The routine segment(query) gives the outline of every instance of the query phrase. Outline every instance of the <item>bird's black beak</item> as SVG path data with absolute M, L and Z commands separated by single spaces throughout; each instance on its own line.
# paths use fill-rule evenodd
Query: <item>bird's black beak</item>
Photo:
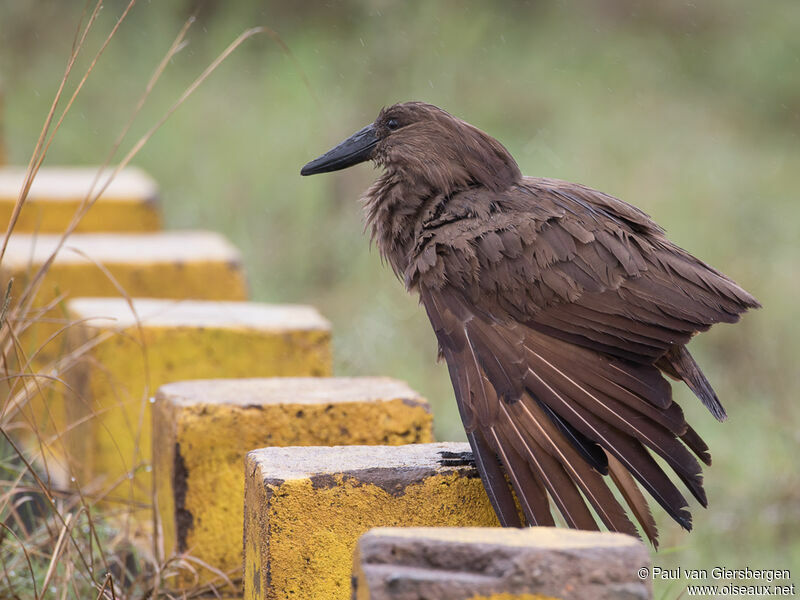
M 300 171 L 303 176 L 340 170 L 370 159 L 374 147 L 378 141 L 373 123 L 359 131 L 323 155 L 305 165 Z

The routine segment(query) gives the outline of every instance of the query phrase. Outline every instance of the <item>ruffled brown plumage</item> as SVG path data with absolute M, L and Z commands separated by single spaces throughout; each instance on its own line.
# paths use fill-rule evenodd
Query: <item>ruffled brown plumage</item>
M 552 504 L 572 528 L 597 529 L 595 514 L 608 529 L 636 534 L 636 528 L 611 490 L 614 485 L 649 539 L 656 544 L 657 530 L 640 485 L 683 527 L 691 529 L 691 518 L 684 495 L 652 457 L 658 454 L 700 503 L 706 505 L 700 462 L 711 464 L 707 446 L 686 421 L 663 374 L 685 382 L 719 420 L 726 418 L 723 407 L 686 347 L 692 336 L 719 322 L 731 323 L 759 303 L 729 278 L 671 243 L 657 224 L 636 207 L 585 186 L 557 180 L 522 176 L 514 159 L 497 140 L 432 105 L 415 102 L 384 108 L 375 123 L 304 169 L 304 174 L 339 168 L 372 158 L 384 171 L 364 197 L 367 221 L 379 250 L 410 291 L 418 293 L 437 335 L 440 354 L 448 365 L 462 419 L 482 478 L 502 525 L 521 525 L 509 480 L 528 524 L 553 525 Z

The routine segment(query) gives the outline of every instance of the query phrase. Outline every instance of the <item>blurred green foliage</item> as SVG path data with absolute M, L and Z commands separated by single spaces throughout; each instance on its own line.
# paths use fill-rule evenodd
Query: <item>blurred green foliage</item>
M 264 24 L 275 30 L 290 49 L 299 66 L 266 36 L 249 41 L 180 109 L 134 161 L 159 179 L 168 227 L 219 229 L 242 248 L 256 300 L 313 303 L 333 321 L 338 374 L 384 374 L 406 379 L 432 401 L 441 439 L 463 439 L 445 367 L 435 363 L 435 340 L 423 312 L 369 247 L 357 198 L 376 176 L 369 166 L 307 179 L 298 176 L 301 165 L 373 119 L 380 107 L 411 98 L 432 102 L 494 135 L 512 151 L 524 173 L 580 181 L 638 205 L 665 227 L 676 242 L 730 275 L 758 297 L 766 307 L 734 326 L 720 326 L 691 344 L 732 418 L 718 425 L 685 390 L 675 390 L 692 423 L 711 445 L 715 465 L 707 471 L 710 510 L 694 506 L 696 531 L 688 536 L 663 518 L 662 552 L 653 559 L 660 565 L 788 568 L 800 565 L 800 405 L 797 401 L 800 334 L 795 313 L 800 290 L 798 274 L 800 159 L 800 4 L 795 0 L 755 3 L 748 0 L 649 3 L 637 0 L 507 3 L 366 1 L 278 3 L 241 1 L 204 3 L 182 52 L 173 60 L 130 134 L 133 141 L 155 121 L 193 78 L 244 28 Z M 109 47 L 51 147 L 47 164 L 94 164 L 102 161 L 154 69 L 193 6 L 191 2 L 140 2 Z M 64 68 L 83 2 L 0 0 L 0 70 L 6 94 L 6 134 L 11 162 L 26 163 Z M 126 3 L 108 1 L 89 46 L 96 48 Z M 683 586 L 657 584 L 657 598 L 677 598 Z

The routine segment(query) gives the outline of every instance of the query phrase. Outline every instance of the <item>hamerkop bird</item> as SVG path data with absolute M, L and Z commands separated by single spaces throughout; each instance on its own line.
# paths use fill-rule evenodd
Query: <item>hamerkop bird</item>
M 529 525 L 554 525 L 551 502 L 571 528 L 598 529 L 593 512 L 611 531 L 638 533 L 609 486 L 612 481 L 653 545 L 657 543 L 656 525 L 637 482 L 685 529 L 692 529 L 686 499 L 651 455 L 658 454 L 702 505 L 707 505 L 699 462 L 711 463 L 707 445 L 687 423 L 664 375 L 684 382 L 719 421 L 727 416 L 715 393 L 685 346 L 693 335 L 719 322 L 733 322 L 759 302 L 732 280 L 667 240 L 663 229 L 636 207 L 583 185 L 522 175 L 513 157 L 496 139 L 433 105 L 412 101 L 383 109 L 375 121 L 302 169 L 303 175 L 335 171 L 370 159 L 384 171 L 365 195 L 366 218 L 377 247 L 409 291 L 417 291 L 435 331 L 441 356 L 446 360 L 461 415 L 480 475 L 502 525 L 521 526 L 509 481 Z

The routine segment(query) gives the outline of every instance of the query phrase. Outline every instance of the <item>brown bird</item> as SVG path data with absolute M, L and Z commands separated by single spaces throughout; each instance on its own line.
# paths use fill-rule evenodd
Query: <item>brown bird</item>
M 722 404 L 685 346 L 694 334 L 720 322 L 735 323 L 746 309 L 760 307 L 756 299 L 727 277 L 667 240 L 663 229 L 636 207 L 583 185 L 558 180 L 523 176 L 511 154 L 494 138 L 429 103 L 409 102 L 383 109 L 374 122 L 303 168 L 301 175 L 335 171 L 370 159 L 384 171 L 364 196 L 367 221 L 380 252 L 409 290 L 417 292 L 435 331 L 441 356 L 446 360 L 461 415 L 480 475 L 502 526 L 522 526 L 509 481 L 529 525 L 554 525 L 551 502 L 571 528 L 599 529 L 592 510 L 608 529 L 637 535 L 637 530 L 610 488 L 612 482 L 653 544 L 657 544 L 657 528 L 637 481 L 683 528 L 692 529 L 686 498 L 651 455 L 658 454 L 702 505 L 707 505 L 699 462 L 712 463 L 707 445 L 687 423 L 664 375 L 685 382 L 718 420 L 726 419 Z

